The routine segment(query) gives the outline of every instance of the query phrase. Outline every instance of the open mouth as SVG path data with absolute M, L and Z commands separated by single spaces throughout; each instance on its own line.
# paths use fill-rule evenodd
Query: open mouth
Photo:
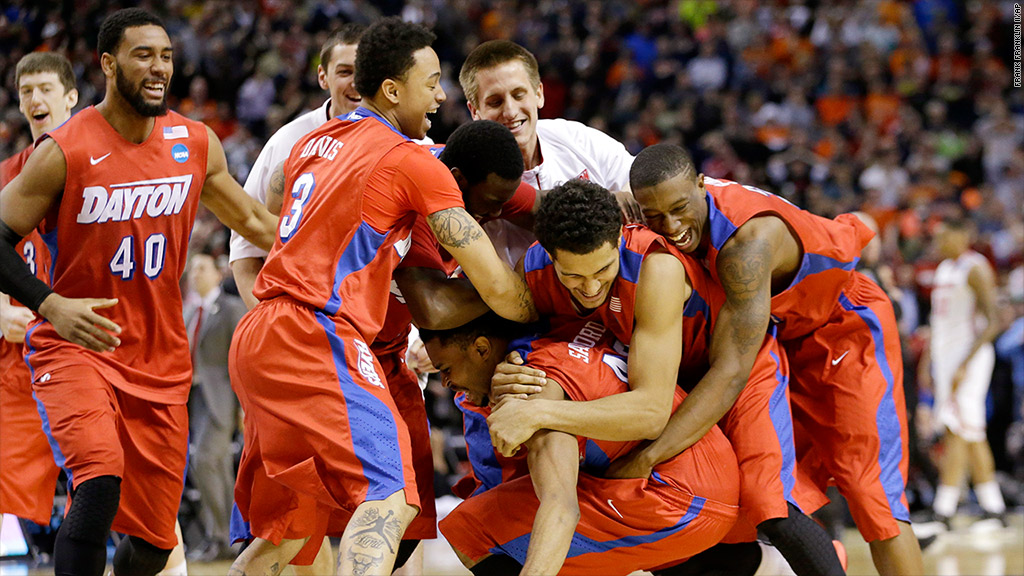
M 691 243 L 692 239 L 692 229 L 689 228 L 679 235 L 675 237 L 670 238 L 676 246 L 678 248 L 681 250 L 688 248 Z
M 526 123 L 526 119 L 522 119 L 509 123 L 505 124 L 509 129 L 509 130 L 514 132 L 520 128 Z
M 166 83 L 161 81 L 152 81 L 143 83 L 143 90 L 147 95 L 149 97 L 153 99 L 162 99 L 164 96 L 166 87 Z
M 42 112 L 38 113 L 32 114 L 32 118 L 35 122 L 42 123 L 48 119 L 50 115 L 48 112 Z

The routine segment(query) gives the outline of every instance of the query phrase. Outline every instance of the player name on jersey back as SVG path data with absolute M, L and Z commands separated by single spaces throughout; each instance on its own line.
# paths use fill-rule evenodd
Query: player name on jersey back
M 83 203 L 76 219 L 77 223 L 83 224 L 102 223 L 110 221 L 118 222 L 141 218 L 146 215 L 152 218 L 179 214 L 189 194 L 193 178 L 192 174 L 104 186 L 87 186 L 82 190 Z

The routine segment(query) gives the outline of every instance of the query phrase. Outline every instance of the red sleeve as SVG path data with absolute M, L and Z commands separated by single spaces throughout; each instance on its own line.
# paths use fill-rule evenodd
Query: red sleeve
M 427 268 L 445 271 L 445 267 L 439 254 L 440 248 L 432 231 L 423 216 L 418 216 L 413 227 L 412 236 L 412 243 L 408 253 L 396 268 Z
M 522 182 L 511 199 L 502 206 L 502 218 L 509 218 L 520 215 L 532 213 L 537 197 L 537 191 L 531 186 Z
M 421 215 L 426 216 L 438 211 L 456 207 L 464 208 L 461 192 L 450 171 L 437 159 L 421 147 L 417 146 L 414 150 L 404 156 L 396 167 L 396 171 L 393 182 L 396 187 L 404 192 L 412 208 Z

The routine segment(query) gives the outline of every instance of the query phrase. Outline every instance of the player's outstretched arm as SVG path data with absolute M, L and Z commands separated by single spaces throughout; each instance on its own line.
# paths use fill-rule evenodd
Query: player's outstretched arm
M 426 220 L 438 241 L 459 263 L 485 303 L 498 314 L 508 319 L 521 322 L 535 321 L 538 316 L 532 297 L 524 280 L 505 264 L 498 256 L 479 224 L 461 206 L 433 212 Z
M 571 435 L 555 431 L 543 430 L 536 433 L 528 442 L 528 465 L 532 481 L 539 503 L 532 528 L 532 535 L 521 575 L 542 575 L 558 574 L 564 562 L 571 544 L 573 534 L 580 518 L 579 504 L 576 490 L 578 478 L 579 458 L 577 439 Z
M 67 340 L 95 351 L 112 351 L 121 342 L 114 334 L 120 333 L 120 326 L 93 311 L 116 304 L 117 299 L 71 299 L 62 297 L 36 278 L 15 250 L 15 246 L 40 223 L 47 212 L 63 192 L 66 175 L 66 163 L 63 153 L 54 141 L 47 139 L 42 142 L 29 158 L 20 174 L 0 192 L 0 214 L 4 215 L 0 223 L 0 291 L 10 295 L 51 322 L 57 332 Z
M 212 130 L 207 127 L 209 142 L 207 173 L 201 197 L 203 204 L 213 212 L 222 223 L 231 228 L 260 248 L 269 251 L 273 244 L 278 219 L 263 206 L 249 196 L 230 174 L 222 145 Z
M 628 458 L 617 460 L 608 471 L 609 477 L 646 477 L 653 466 L 681 452 L 695 443 L 730 409 L 746 384 L 758 352 L 765 338 L 770 317 L 771 297 L 771 277 L 774 266 L 776 247 L 789 232 L 781 220 L 774 218 L 758 218 L 745 223 L 724 246 L 719 255 L 717 264 L 720 280 L 726 294 L 726 301 L 720 311 L 711 339 L 709 354 L 710 368 L 671 417 L 661 436 Z
M 445 330 L 461 326 L 486 313 L 489 309 L 472 284 L 464 278 L 448 278 L 442 270 L 420 267 L 399 268 L 393 272 L 393 277 L 404 298 L 413 320 L 417 327 L 432 330 Z
M 506 457 L 514 454 L 520 445 L 540 429 L 557 430 L 583 437 L 612 441 L 627 441 L 658 438 L 669 419 L 681 352 L 682 312 L 686 296 L 683 288 L 686 284 L 685 272 L 679 260 L 669 254 L 657 253 L 645 258 L 638 281 L 635 323 L 628 367 L 629 391 L 589 401 L 566 403 L 531 399 L 529 404 L 522 400 L 511 398 L 498 404 L 487 420 L 495 448 Z M 677 287 L 677 292 L 664 290 L 668 286 Z

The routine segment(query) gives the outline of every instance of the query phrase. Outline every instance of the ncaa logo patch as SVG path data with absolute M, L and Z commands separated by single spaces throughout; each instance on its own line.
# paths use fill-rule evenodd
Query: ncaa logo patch
M 178 163 L 182 163 L 186 162 L 189 158 L 189 151 L 188 147 L 183 144 L 179 143 L 174 145 L 171 150 L 171 154 L 173 159 Z

